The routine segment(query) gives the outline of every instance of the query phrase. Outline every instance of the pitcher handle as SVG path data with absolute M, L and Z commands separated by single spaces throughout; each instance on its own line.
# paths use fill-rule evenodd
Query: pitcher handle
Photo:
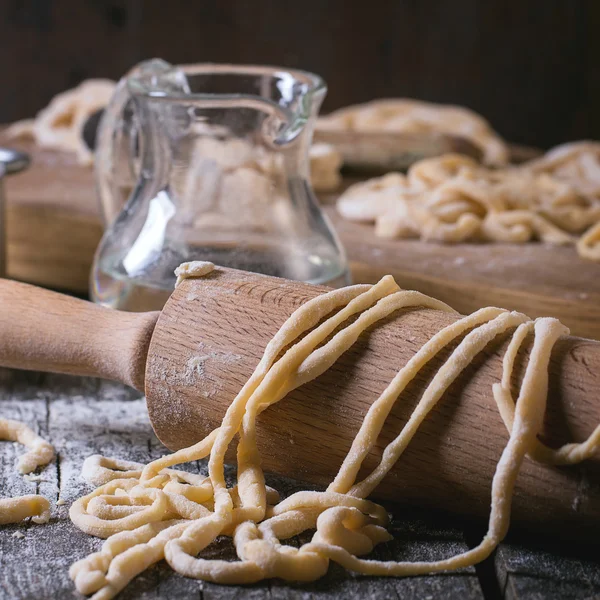
M 128 121 L 124 116 L 127 106 L 132 104 L 133 95 L 129 85 L 130 79 L 151 78 L 152 83 L 159 87 L 158 78 L 166 73 L 173 71 L 174 67 L 161 59 L 152 59 L 138 64 L 119 80 L 115 91 L 104 112 L 98 127 L 95 155 L 95 175 L 97 192 L 100 203 L 100 209 L 107 227 L 120 212 L 128 199 L 135 185 L 138 173 L 134 163 L 135 153 L 134 146 L 137 140 L 133 119 Z M 122 144 L 128 137 L 129 143 L 125 153 Z

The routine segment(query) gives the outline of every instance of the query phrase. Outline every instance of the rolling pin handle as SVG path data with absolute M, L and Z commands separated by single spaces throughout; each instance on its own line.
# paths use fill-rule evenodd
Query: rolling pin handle
M 130 313 L 104 308 L 89 302 L 19 282 L 0 279 L 0 366 L 13 368 L 98 377 L 119 381 L 143 392 L 145 387 L 145 369 L 148 349 L 159 312 Z

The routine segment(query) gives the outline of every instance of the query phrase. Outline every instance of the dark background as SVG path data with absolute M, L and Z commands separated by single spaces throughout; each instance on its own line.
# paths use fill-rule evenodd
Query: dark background
M 176 63 L 211 61 L 276 64 L 315 71 L 325 77 L 330 89 L 322 111 L 377 97 L 402 96 L 467 105 L 486 116 L 509 141 L 547 147 L 569 139 L 600 138 L 600 0 L 320 0 L 0 0 L 0 123 L 34 115 L 55 94 L 89 77 L 118 77 L 140 60 L 157 56 Z

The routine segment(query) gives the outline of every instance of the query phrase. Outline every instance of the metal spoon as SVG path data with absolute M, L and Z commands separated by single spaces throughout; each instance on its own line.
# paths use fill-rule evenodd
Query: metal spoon
M 6 255 L 7 240 L 6 231 L 6 203 L 3 185 L 3 180 L 6 175 L 17 173 L 27 168 L 30 163 L 30 157 L 26 153 L 6 148 L 0 148 L 0 277 L 5 277 L 7 272 Z

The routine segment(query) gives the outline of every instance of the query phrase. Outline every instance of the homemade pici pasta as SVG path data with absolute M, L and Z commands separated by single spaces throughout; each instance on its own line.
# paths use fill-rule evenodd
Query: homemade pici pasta
M 297 581 L 312 581 L 326 574 L 331 559 L 360 574 L 397 576 L 425 574 L 472 565 L 488 557 L 507 532 L 514 484 L 525 456 L 553 464 L 574 464 L 596 453 L 600 446 L 600 425 L 583 444 L 569 444 L 555 451 L 545 446 L 536 438 L 544 419 L 548 385 L 548 365 L 553 346 L 568 330 L 555 319 L 544 318 L 531 321 L 526 315 L 497 308 L 484 308 L 460 319 L 438 332 L 404 365 L 369 410 L 336 477 L 324 492 L 302 491 L 281 500 L 276 491 L 266 486 L 256 441 L 257 416 L 291 391 L 319 376 L 354 344 L 364 330 L 404 307 L 425 307 L 454 313 L 446 304 L 414 291 L 401 290 L 390 275 L 375 285 L 357 285 L 331 291 L 306 302 L 291 315 L 267 346 L 257 368 L 227 409 L 220 426 L 194 445 L 144 465 L 94 456 L 85 461 L 83 474 L 97 489 L 73 503 L 69 514 L 77 527 L 91 535 L 107 538 L 100 550 L 72 565 L 70 574 L 78 590 L 98 600 L 115 597 L 135 576 L 163 558 L 175 571 L 186 576 L 224 584 L 243 584 L 274 577 Z M 513 331 L 504 359 L 502 379 L 492 389 L 509 437 L 493 478 L 488 532 L 477 548 L 434 562 L 373 561 L 361 557 L 389 538 L 387 510 L 366 499 L 400 457 L 433 407 L 479 352 L 498 335 Z M 423 393 L 409 420 L 394 440 L 385 448 L 379 464 L 359 482 L 358 471 L 373 446 L 395 402 L 421 369 L 444 348 L 453 342 L 458 344 Z M 529 333 L 535 336 L 517 399 L 513 400 L 510 385 L 516 355 Z M 239 561 L 205 559 L 198 555 L 220 535 L 232 536 Z M 224 471 L 225 452 L 237 436 L 237 485 L 228 488 Z M 170 467 L 208 457 L 208 476 L 187 473 Z M 310 542 L 296 548 L 282 542 L 311 529 L 316 530 Z M 194 276 L 195 268 L 179 268 L 179 277 Z M 200 264 L 196 273 L 206 273 L 207 264 Z

